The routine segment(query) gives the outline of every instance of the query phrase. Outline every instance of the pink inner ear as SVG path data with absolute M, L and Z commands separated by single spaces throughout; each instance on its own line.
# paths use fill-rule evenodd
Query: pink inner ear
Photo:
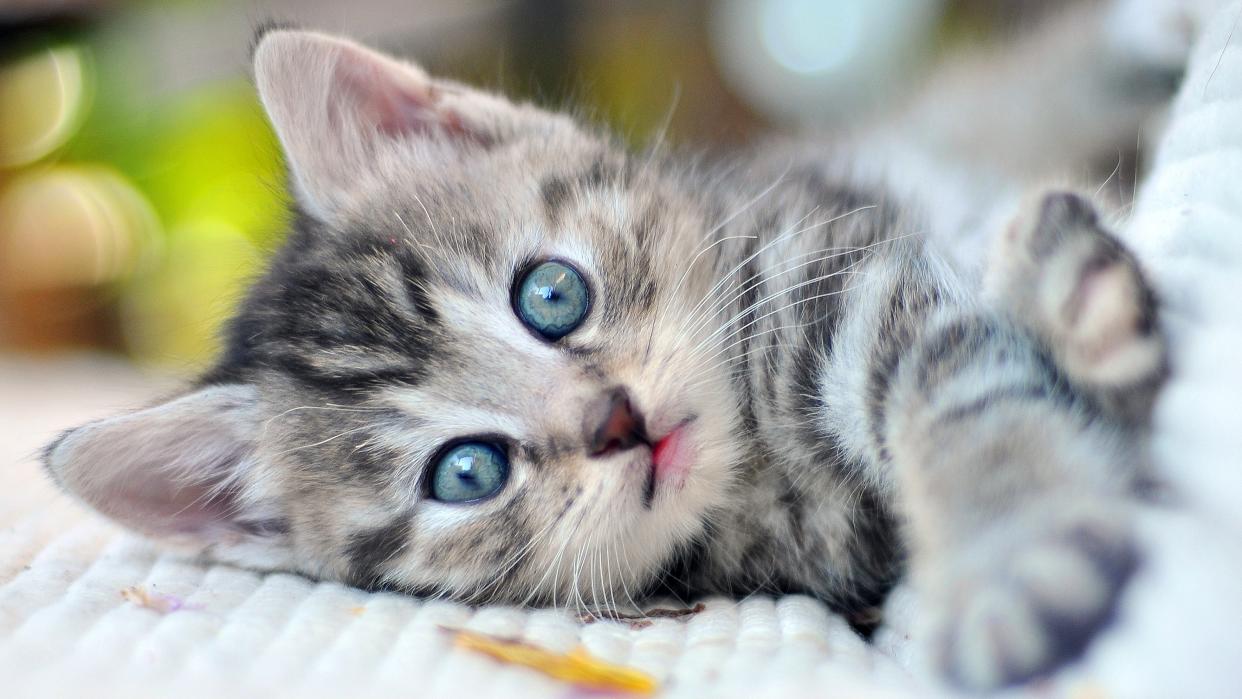
M 229 529 L 229 522 L 236 514 L 236 493 L 230 488 L 213 488 L 209 483 L 178 484 L 157 472 L 149 475 L 133 477 L 123 483 L 114 483 L 87 498 L 99 509 L 122 523 L 146 534 L 160 537 L 183 535 L 211 538 Z
M 442 134 L 486 145 L 489 139 L 466 125 L 459 114 L 443 105 L 441 97 L 443 92 L 432 83 L 392 65 L 387 65 L 360 51 L 348 49 L 337 65 L 336 74 L 337 84 L 351 95 L 363 121 L 375 125 L 384 136 L 397 137 L 415 134 L 432 135 Z

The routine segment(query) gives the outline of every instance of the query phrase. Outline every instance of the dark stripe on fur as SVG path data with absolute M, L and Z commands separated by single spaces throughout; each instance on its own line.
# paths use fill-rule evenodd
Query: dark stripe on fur
M 412 526 L 412 517 L 408 514 L 402 514 L 387 524 L 372 530 L 356 533 L 350 537 L 345 553 L 346 557 L 349 562 L 352 584 L 364 588 L 372 588 L 379 584 L 384 574 L 384 566 L 390 561 L 399 556 L 408 544 Z
M 994 388 L 984 395 L 967 403 L 955 406 L 945 411 L 935 419 L 938 424 L 953 422 L 975 417 L 993 408 L 999 403 L 1009 401 L 1038 401 L 1047 399 L 1051 394 L 1047 386 L 1040 384 L 1025 384 L 1016 386 Z
M 877 356 L 868 380 L 867 401 L 870 432 L 882 460 L 887 462 L 890 458 L 885 431 L 887 421 L 886 408 L 890 385 L 904 356 L 911 350 L 928 315 L 941 301 L 940 291 L 933 287 L 916 287 L 912 284 L 899 284 L 890 293 L 888 308 L 881 319 L 878 339 Z M 906 280 L 919 278 L 911 270 L 900 276 Z

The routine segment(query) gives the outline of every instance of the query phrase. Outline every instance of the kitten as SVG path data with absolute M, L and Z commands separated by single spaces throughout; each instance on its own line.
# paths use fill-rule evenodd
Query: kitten
M 664 589 L 689 594 L 808 593 L 848 615 L 871 608 L 907 573 L 929 601 L 929 645 L 946 677 L 970 689 L 999 687 L 1046 674 L 1079 654 L 1111 614 L 1140 557 L 1130 526 L 1145 468 L 1150 405 L 1169 368 L 1154 295 L 1132 255 L 1105 229 L 1088 200 L 1065 192 L 1038 197 L 1006 225 L 983 277 L 939 251 L 937 241 L 991 227 L 1026 182 L 994 147 L 970 149 L 960 116 L 989 112 L 989 85 L 1040 70 L 1038 60 L 967 63 L 889 126 L 822 149 L 775 147 L 718 163 L 657 152 L 636 155 L 573 119 L 445 80 L 337 37 L 273 29 L 255 47 L 256 85 L 287 155 L 299 209 L 288 238 L 233 320 L 220 362 L 185 393 L 162 404 L 71 430 L 45 450 L 50 476 L 89 505 L 140 533 L 203 547 L 217 559 L 379 588 L 476 601 L 612 607 Z M 1094 146 L 1129 135 L 1155 103 L 1149 94 L 1112 92 L 1116 107 L 1082 113 Z M 986 143 L 1060 143 L 1057 122 L 981 123 L 974 136 Z M 1034 36 L 1027 51 L 1099 53 L 1098 32 Z M 1093 96 L 1088 77 L 1043 81 L 1068 101 Z M 1148 67 L 1119 53 L 1099 65 L 1141 74 Z M 1009 91 L 1031 109 L 1053 96 Z M 1082 150 L 1079 141 L 1060 158 L 1032 149 L 1063 167 Z

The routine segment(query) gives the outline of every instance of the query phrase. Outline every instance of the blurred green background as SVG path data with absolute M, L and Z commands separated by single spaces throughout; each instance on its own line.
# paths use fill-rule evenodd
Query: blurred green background
M 898 100 L 948 46 L 999 39 L 1061 2 L 958 0 L 791 0 L 564 2 L 469 0 L 295 0 L 205 1 L 10 0 L 0 7 L 0 354 L 44 354 L 86 350 L 124 355 L 139 363 L 185 373 L 201 368 L 215 353 L 218 328 L 282 235 L 288 209 L 280 151 L 248 81 L 248 46 L 255 27 L 270 18 L 341 33 L 423 63 L 432 71 L 552 105 L 571 107 L 588 118 L 611 125 L 638 146 L 660 132 L 675 144 L 715 148 L 800 123 L 828 129 Z

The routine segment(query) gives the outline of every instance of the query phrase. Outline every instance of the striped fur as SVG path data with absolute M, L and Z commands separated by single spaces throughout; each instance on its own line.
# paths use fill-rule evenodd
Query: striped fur
M 918 174 L 939 156 L 894 156 L 894 142 L 873 136 L 825 148 L 769 148 L 719 161 L 655 151 L 635 155 L 572 120 L 442 80 L 346 41 L 278 29 L 257 42 L 257 82 L 288 155 L 301 207 L 287 241 L 232 321 L 221 360 L 180 400 L 74 430 L 46 450 L 49 473 L 90 505 L 147 534 L 195 543 L 220 558 L 379 588 L 470 600 L 610 607 L 660 590 L 687 593 L 808 592 L 861 623 L 905 574 L 933 601 L 927 631 L 947 675 L 970 687 L 991 687 L 1036 677 L 1077 654 L 1108 615 L 1139 558 L 1127 524 L 1144 471 L 1147 414 L 1168 368 L 1154 295 L 1133 258 L 1106 230 L 1086 199 L 1062 193 L 1037 199 L 1003 231 L 983 283 L 937 242 L 989 223 L 1025 182 L 1011 178 L 982 190 Z M 651 450 L 645 446 L 595 458 L 586 453 L 580 423 L 592 398 L 624 386 L 656 436 L 686 422 L 697 455 L 684 484 L 649 490 Z M 592 289 L 592 310 L 582 326 L 554 345 L 525 330 L 510 306 L 516 273 L 549 256 L 573 262 Z M 513 473 L 500 495 L 475 505 L 449 505 L 428 498 L 429 460 L 447 440 L 484 434 L 507 447 Z M 989 171 L 974 152 L 965 164 Z

